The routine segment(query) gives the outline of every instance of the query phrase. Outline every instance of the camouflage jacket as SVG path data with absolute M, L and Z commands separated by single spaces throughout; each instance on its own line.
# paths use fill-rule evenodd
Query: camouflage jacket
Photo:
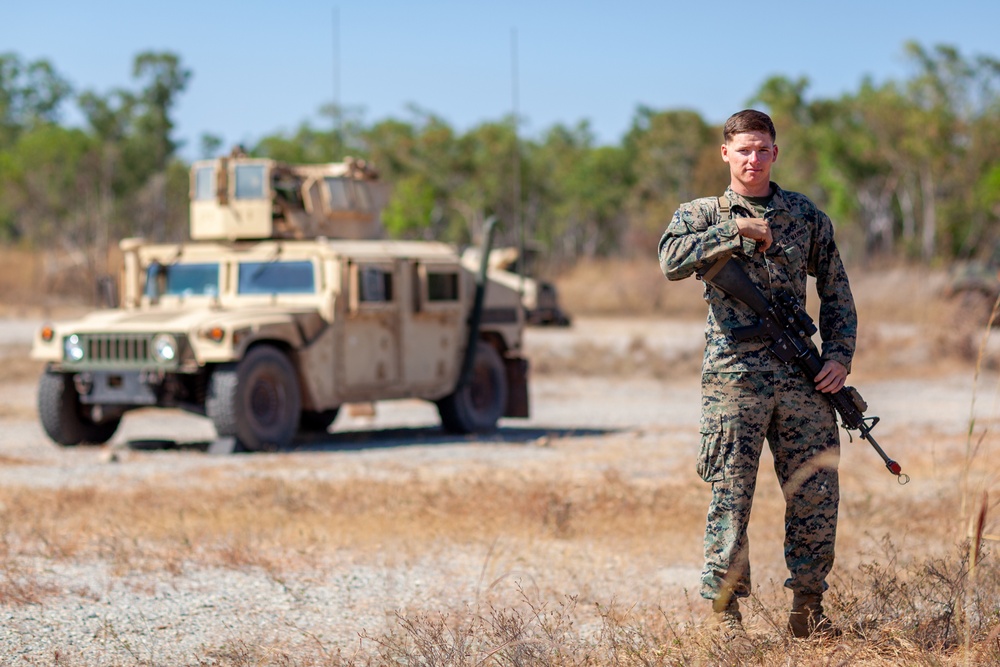
M 661 269 L 669 280 L 679 280 L 706 269 L 717 259 L 731 253 L 765 297 L 773 298 L 772 290 L 789 290 L 805 305 L 807 275 L 815 277 L 820 304 L 818 327 L 822 342 L 822 357 L 826 360 L 836 360 L 850 368 L 856 342 L 857 320 L 853 297 L 845 270 L 834 240 L 834 230 L 830 219 L 802 194 L 785 191 L 772 182 L 774 195 L 764 215 L 771 227 L 774 243 L 765 254 L 756 250 L 756 242 L 739 236 L 735 219 L 722 220 L 717 197 L 701 198 L 683 205 L 677 210 L 659 242 L 658 253 Z M 709 306 L 703 372 L 766 371 L 779 369 L 783 363 L 767 350 L 765 343 L 758 338 L 737 342 L 727 334 L 732 328 L 756 323 L 757 317 L 750 308 L 706 282 L 704 295 Z M 730 201 L 732 218 L 753 217 L 753 206 L 728 187 L 724 195 Z

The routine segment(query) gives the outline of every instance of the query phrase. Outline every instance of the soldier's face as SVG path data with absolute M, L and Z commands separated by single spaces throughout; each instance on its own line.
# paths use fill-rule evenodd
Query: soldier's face
M 731 187 L 740 194 L 750 196 L 767 196 L 769 189 L 771 167 L 778 156 L 778 148 L 767 132 L 754 132 L 736 133 L 721 149 L 723 160 L 729 164 L 731 175 Z

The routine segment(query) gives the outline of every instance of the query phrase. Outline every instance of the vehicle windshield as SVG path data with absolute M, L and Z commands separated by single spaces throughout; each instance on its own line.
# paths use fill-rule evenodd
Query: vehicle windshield
M 148 267 L 146 286 L 146 296 L 155 297 L 164 295 L 185 296 L 217 296 L 219 291 L 219 263 L 199 263 L 164 265 L 155 262 Z
M 315 293 L 315 281 L 313 265 L 310 261 L 289 261 L 287 262 L 246 262 L 239 265 L 238 293 L 246 295 L 251 294 L 308 294 Z

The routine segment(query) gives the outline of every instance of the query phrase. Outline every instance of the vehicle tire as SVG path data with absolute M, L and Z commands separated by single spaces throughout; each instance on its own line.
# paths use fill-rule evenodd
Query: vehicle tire
M 250 350 L 239 363 L 219 365 L 211 375 L 205 413 L 214 422 L 218 437 L 235 437 L 238 445 L 249 451 L 274 451 L 289 447 L 298 429 L 301 407 L 301 397 L 296 370 L 286 355 L 272 346 L 262 345 Z
M 443 426 L 446 431 L 459 434 L 488 432 L 494 430 L 499 419 L 505 411 L 508 392 L 506 374 L 502 359 L 497 351 L 491 345 L 478 340 L 472 371 L 468 382 L 449 395 L 436 402 Z
M 95 423 L 87 414 L 81 403 L 71 374 L 57 373 L 45 371 L 40 378 L 38 392 L 38 410 L 41 423 L 48 436 L 59 445 L 66 447 L 76 446 L 81 444 L 100 445 L 111 439 L 120 424 L 121 416 Z
M 302 411 L 299 425 L 299 429 L 304 432 L 315 433 L 321 433 L 326 432 L 333 423 L 338 415 L 340 407 L 327 410 L 319 411 L 306 410 Z

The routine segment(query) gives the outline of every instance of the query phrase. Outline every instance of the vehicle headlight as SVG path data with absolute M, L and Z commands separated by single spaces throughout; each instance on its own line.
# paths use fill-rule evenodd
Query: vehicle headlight
M 162 333 L 154 337 L 152 343 L 152 352 L 154 359 L 160 362 L 171 362 L 177 359 L 178 351 L 177 340 L 172 334 Z
M 64 338 L 64 357 L 67 361 L 76 362 L 83 360 L 85 353 L 84 347 L 79 335 L 74 334 Z

